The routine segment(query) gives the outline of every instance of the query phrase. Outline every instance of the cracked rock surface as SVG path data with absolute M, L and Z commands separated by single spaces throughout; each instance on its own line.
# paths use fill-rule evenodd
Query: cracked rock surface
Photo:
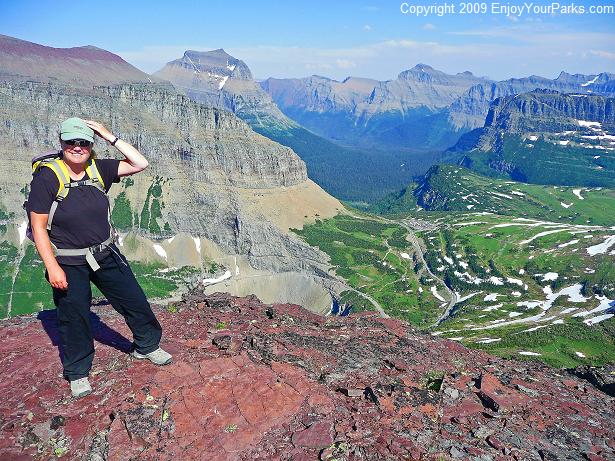
M 539 364 L 503 360 L 450 341 L 419 333 L 403 322 L 363 313 L 343 318 L 325 318 L 292 304 L 263 305 L 254 295 L 239 299 L 219 292 L 208 296 L 192 291 L 171 312 L 154 307 L 164 330 L 162 346 L 175 356 L 172 364 L 162 367 L 129 358 L 130 334 L 121 317 L 107 305 L 92 308 L 97 351 L 90 379 L 94 392 L 81 399 L 71 399 L 68 383 L 62 379 L 54 311 L 41 312 L 37 317 L 23 317 L 0 321 L 0 460 L 63 459 L 106 461 L 145 460 L 443 460 L 456 459 L 495 460 L 615 460 L 614 399 L 582 379 Z

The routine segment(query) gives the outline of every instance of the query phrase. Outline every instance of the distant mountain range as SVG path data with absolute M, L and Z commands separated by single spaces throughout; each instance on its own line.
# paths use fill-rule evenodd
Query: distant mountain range
M 452 75 L 437 70 L 426 64 L 419 64 L 399 74 L 397 79 L 383 82 L 371 79 L 350 77 L 341 82 L 319 76 L 296 79 L 269 79 L 256 83 L 247 64 L 220 49 L 206 52 L 186 51 L 182 57 L 170 62 L 153 75 L 170 82 L 193 100 L 231 111 L 250 124 L 254 130 L 296 151 L 306 163 L 310 177 L 336 196 L 351 201 L 373 201 L 407 184 L 412 177 L 423 173 L 436 161 L 453 158 L 466 148 L 475 149 L 472 143 L 477 134 L 475 130 L 489 123 L 490 109 L 496 100 L 541 89 L 570 93 L 609 96 L 615 95 L 615 79 L 613 74 L 586 75 L 561 73 L 555 80 L 536 76 L 495 82 L 467 71 Z M 496 147 L 488 142 L 489 135 L 481 135 L 481 149 L 485 151 Z M 533 126 L 533 136 L 541 130 L 531 113 L 527 122 Z M 514 179 L 523 180 L 525 176 L 521 174 Z M 547 178 L 533 182 L 549 182 Z M 563 183 L 572 184 L 573 177 Z
M 442 149 L 452 146 L 464 132 L 483 126 L 490 105 L 496 98 L 544 88 L 567 92 L 602 94 L 608 96 L 615 96 L 615 75 L 607 73 L 596 75 L 567 74 L 563 72 L 554 80 L 536 76 L 498 82 L 475 76 L 468 71 L 452 75 L 446 74 L 425 64 L 419 64 L 411 69 L 400 73 L 397 79 L 383 82 L 369 79 L 350 77 L 341 82 L 318 76 L 295 79 L 268 79 L 260 84 L 273 98 L 283 112 L 291 118 L 316 133 L 341 144 L 378 149 L 403 149 L 417 152 Z
M 451 76 L 424 64 L 419 64 L 399 74 L 397 79 L 385 82 L 365 78 L 349 77 L 341 82 L 319 76 L 313 76 L 300 79 L 267 79 L 260 84 L 271 96 L 285 114 L 314 132 L 336 142 L 346 145 L 364 147 L 381 150 L 393 148 L 413 151 L 446 148 L 456 141 L 456 129 L 441 130 L 447 119 L 442 117 L 442 111 L 466 93 L 469 88 L 486 80 L 467 71 Z

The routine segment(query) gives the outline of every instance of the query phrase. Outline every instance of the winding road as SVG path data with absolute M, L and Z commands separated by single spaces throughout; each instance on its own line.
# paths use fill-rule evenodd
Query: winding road
M 430 275 L 445 292 L 449 300 L 446 308 L 435 323 L 433 325 L 434 327 L 440 325 L 449 316 L 458 300 L 457 294 L 450 289 L 445 283 L 443 279 L 432 273 L 424 258 L 424 252 L 419 239 L 416 235 L 414 230 L 404 219 L 398 220 L 393 220 L 382 217 L 364 217 L 350 213 L 352 217 L 359 219 L 366 219 L 384 222 L 399 225 L 403 227 L 408 231 L 407 240 L 411 242 L 416 254 L 417 254 L 422 265 L 421 270 L 416 274 L 419 278 L 424 270 Z M 371 297 L 351 287 L 348 288 L 361 295 L 372 302 L 382 317 L 389 318 L 382 307 Z

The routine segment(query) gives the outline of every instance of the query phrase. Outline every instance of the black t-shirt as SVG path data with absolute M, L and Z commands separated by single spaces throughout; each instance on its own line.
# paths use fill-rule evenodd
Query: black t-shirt
M 91 247 L 104 241 L 110 236 L 110 228 L 108 220 L 108 200 L 104 193 L 96 187 L 90 186 L 70 187 L 67 197 L 58 204 L 49 233 L 51 242 L 58 248 L 64 248 L 74 249 Z M 39 214 L 48 214 L 59 188 L 59 180 L 53 171 L 47 167 L 43 167 L 33 176 L 28 203 L 28 212 L 32 211 Z M 107 192 L 113 183 L 119 182 L 118 169 L 120 161 L 115 159 L 97 159 L 96 164 L 105 186 Z M 55 256 L 59 264 L 75 265 L 86 264 L 85 256 Z M 98 262 L 110 254 L 108 249 L 94 255 Z M 88 179 L 87 172 L 83 179 Z

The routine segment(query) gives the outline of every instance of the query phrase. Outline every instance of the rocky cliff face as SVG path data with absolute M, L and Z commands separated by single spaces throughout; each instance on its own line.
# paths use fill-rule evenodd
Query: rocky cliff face
M 584 125 L 585 122 L 593 122 L 607 131 L 615 129 L 615 99 L 598 95 L 576 94 L 564 94 L 554 90 L 543 89 L 522 94 L 499 97 L 491 105 L 485 121 L 484 127 L 476 133 L 469 134 L 468 138 L 478 138 L 473 147 L 486 151 L 494 148 L 501 133 L 513 134 L 534 133 L 546 133 L 587 131 L 592 134 L 599 135 L 595 131 Z M 461 139 L 460 144 L 466 146 L 466 139 Z
M 484 174 L 504 174 L 515 180 L 540 184 L 550 184 L 611 187 L 615 186 L 615 165 L 611 155 L 615 150 L 615 98 L 592 94 L 565 94 L 554 90 L 540 89 L 532 92 L 498 98 L 491 105 L 483 128 L 476 129 L 464 135 L 445 155 L 461 160 L 462 164 Z
M 263 305 L 255 297 L 234 298 L 222 293 L 206 297 L 193 292 L 170 311 L 155 309 L 164 331 L 162 346 L 174 355 L 174 363 L 161 368 L 129 358 L 130 334 L 122 319 L 108 307 L 98 306 L 93 315 L 97 351 L 90 379 L 94 392 L 79 400 L 71 399 L 68 384 L 62 380 L 57 344 L 57 326 L 53 312 L 0 322 L 0 364 L 5 372 L 0 388 L 3 398 L 0 407 L 0 458 L 8 460 L 45 460 L 54 457 L 106 461 L 182 459 L 233 460 L 439 460 L 446 459 L 505 460 L 605 460 L 615 458 L 615 432 L 612 424 L 613 398 L 572 374 L 547 368 L 536 363 L 503 360 L 453 342 L 417 333 L 404 323 L 367 314 L 328 318 L 317 316 L 296 305 Z
M 0 187 L 3 191 L 0 207 L 14 222 L 14 227 L 4 228 L 3 238 L 18 246 L 23 244 L 23 237 L 18 243 L 16 229 L 25 218 L 21 207 L 30 177 L 30 159 L 32 155 L 57 147 L 57 126 L 64 119 L 74 115 L 100 120 L 115 133 L 138 148 L 150 161 L 149 169 L 112 188 L 113 214 L 122 232 L 136 233 L 141 237 L 126 239 L 125 251 L 132 257 L 182 265 L 205 259 L 223 264 L 238 278 L 256 270 L 268 273 L 293 272 L 318 279 L 326 278 L 327 258 L 289 233 L 288 227 L 302 227 L 304 221 L 337 213 L 344 207 L 307 178 L 305 165 L 293 151 L 253 132 L 248 125 L 229 112 L 206 107 L 157 85 L 124 85 L 96 87 L 86 91 L 46 84 L 5 82 L 0 84 L 0 135 L 4 140 L 0 152 L 6 166 L 5 174 L 0 176 Z M 117 153 L 99 141 L 95 147 L 100 157 L 113 156 Z M 191 238 L 181 251 L 171 240 L 177 233 Z M 289 206 L 278 206 L 290 200 Z
M 504 97 L 496 99 L 490 108 L 485 121 L 485 127 L 495 127 L 512 132 L 520 132 L 524 130 L 543 131 L 554 131 L 560 123 L 569 124 L 561 127 L 576 129 L 579 125 L 578 120 L 598 122 L 607 126 L 615 124 L 615 99 L 596 95 L 565 95 L 557 91 L 543 89 L 520 95 Z M 565 123 L 562 119 L 567 119 Z
M 462 96 L 452 104 L 449 110 L 449 121 L 456 127 L 469 130 L 482 127 L 492 102 L 499 98 L 530 92 L 537 89 L 548 89 L 564 93 L 595 94 L 606 96 L 615 96 L 615 75 L 607 73 L 601 73 L 597 75 L 569 74 L 562 71 L 556 79 L 549 79 L 537 76 L 515 79 L 510 79 L 498 82 L 488 82 L 480 83 L 471 87 L 466 94 Z
M 288 128 L 297 126 L 282 113 L 271 99 L 253 79 L 250 69 L 244 62 L 228 54 L 222 49 L 205 52 L 187 50 L 181 58 L 168 63 L 159 71 L 153 75 L 169 81 L 179 90 L 194 100 L 210 106 L 231 111 L 253 126 Z

